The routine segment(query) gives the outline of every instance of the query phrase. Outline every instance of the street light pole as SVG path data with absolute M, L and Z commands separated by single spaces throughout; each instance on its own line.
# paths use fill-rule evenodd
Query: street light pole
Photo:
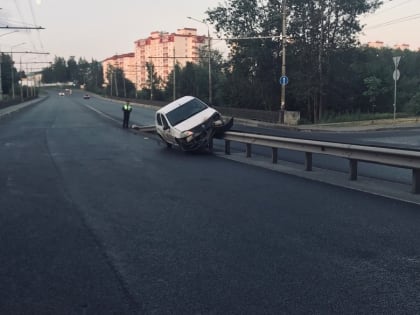
M 187 18 L 198 22 L 203 24 L 207 26 L 208 34 L 208 72 L 209 92 L 209 105 L 212 105 L 212 84 L 211 65 L 211 44 L 210 29 L 208 23 L 202 20 L 199 20 L 189 16 Z
M 19 81 L 20 86 L 20 90 L 21 102 L 23 102 L 23 84 L 22 77 Z M 20 57 L 20 71 L 22 71 L 22 62 Z
M 177 99 L 176 98 L 176 65 L 175 53 L 176 49 L 175 51 L 175 46 L 174 44 L 173 51 L 173 100 Z
M 208 72 L 209 90 L 209 104 L 212 105 L 212 85 L 211 66 L 211 40 L 209 28 L 208 24 L 206 24 L 206 25 L 208 29 Z
M 14 65 L 13 58 L 13 48 L 26 44 L 27 43 L 23 42 L 22 43 L 15 45 L 11 47 L 11 71 L 12 87 L 12 99 L 15 99 L 15 95 L 14 82 L 14 74 L 13 63 Z

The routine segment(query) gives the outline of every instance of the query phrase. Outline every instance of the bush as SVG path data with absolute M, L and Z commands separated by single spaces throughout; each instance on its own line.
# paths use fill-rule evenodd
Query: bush
M 419 114 L 420 116 L 420 92 L 417 92 L 404 107 L 404 111 L 410 114 L 418 116 Z

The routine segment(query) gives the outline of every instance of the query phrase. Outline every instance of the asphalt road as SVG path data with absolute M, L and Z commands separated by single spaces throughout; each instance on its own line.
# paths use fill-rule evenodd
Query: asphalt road
M 420 228 L 420 212 L 418 206 L 302 179 L 222 159 L 209 154 L 186 154 L 176 149 L 167 149 L 150 136 L 122 129 L 115 111 L 115 121 L 101 115 L 89 108 L 107 101 L 51 95 L 46 101 L 0 119 L 0 291 L 0 314 L 328 314 L 418 314 L 420 310 Z

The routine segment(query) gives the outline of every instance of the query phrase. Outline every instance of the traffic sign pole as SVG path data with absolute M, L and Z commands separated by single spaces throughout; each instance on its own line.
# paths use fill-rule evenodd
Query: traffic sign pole
M 286 44 L 286 0 L 282 0 L 282 77 L 286 76 L 286 48 L 285 50 Z M 280 124 L 284 124 L 284 118 L 286 106 L 285 98 L 286 86 L 287 85 L 283 84 L 281 86 L 281 96 L 280 111 L 280 115 L 279 120 Z
M 398 67 L 401 57 L 402 56 L 395 56 L 394 58 L 393 56 L 394 68 L 395 68 L 393 73 L 394 85 L 394 94 L 393 113 L 393 117 L 395 123 L 396 118 L 396 114 L 397 96 L 397 82 L 400 76 L 400 70 L 399 72 Z

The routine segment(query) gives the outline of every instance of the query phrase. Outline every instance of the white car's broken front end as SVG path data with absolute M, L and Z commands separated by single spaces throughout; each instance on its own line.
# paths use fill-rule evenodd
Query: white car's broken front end
M 216 110 L 210 107 L 200 100 L 191 96 L 186 96 L 163 107 L 156 112 L 156 129 L 159 136 L 170 146 L 173 144 L 178 145 L 183 151 L 194 151 L 208 148 L 215 134 L 219 134 L 230 128 L 233 123 L 233 118 L 226 125 L 220 113 Z

